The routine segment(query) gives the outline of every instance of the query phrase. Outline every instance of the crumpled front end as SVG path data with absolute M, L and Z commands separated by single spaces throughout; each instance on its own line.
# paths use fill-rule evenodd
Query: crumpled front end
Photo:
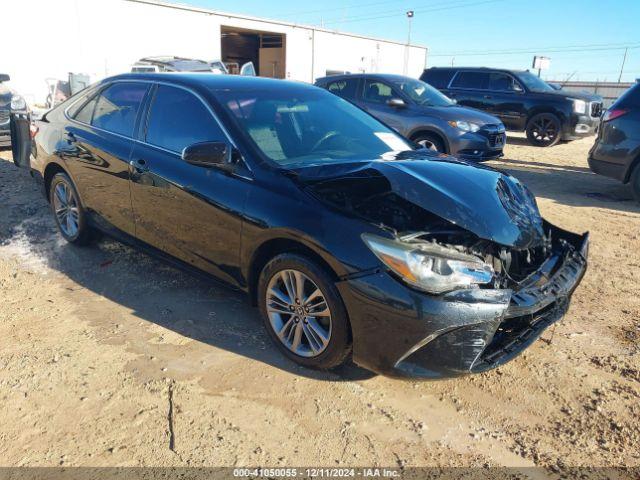
M 338 286 L 350 314 L 354 341 L 353 356 L 356 363 L 380 373 L 393 376 L 440 378 L 480 372 L 494 368 L 514 358 L 535 341 L 547 327 L 560 320 L 568 308 L 571 296 L 586 271 L 589 240 L 587 234 L 580 236 L 545 223 L 545 229 L 552 236 L 552 244 L 547 256 L 539 265 L 520 280 L 509 280 L 511 288 L 479 288 L 458 290 L 442 295 L 430 295 L 408 287 L 390 273 L 381 271 L 340 282 Z

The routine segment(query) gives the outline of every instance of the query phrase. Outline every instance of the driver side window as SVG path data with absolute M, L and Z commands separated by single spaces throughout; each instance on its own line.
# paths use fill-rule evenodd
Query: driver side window
M 363 93 L 364 101 L 374 103 L 385 104 L 387 101 L 396 96 L 389 85 L 379 81 L 370 80 L 366 80 Z

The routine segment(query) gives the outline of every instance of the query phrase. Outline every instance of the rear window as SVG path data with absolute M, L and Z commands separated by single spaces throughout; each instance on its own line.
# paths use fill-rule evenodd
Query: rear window
M 479 89 L 483 90 L 488 89 L 489 79 L 489 74 L 485 72 L 463 71 L 457 74 L 452 83 L 452 88 Z
M 436 88 L 440 89 L 447 88 L 452 78 L 456 71 L 452 70 L 428 69 L 430 70 L 425 70 L 420 78 L 423 82 L 427 83 Z
M 344 98 L 349 99 L 355 99 L 358 82 L 358 79 L 352 78 L 350 79 L 343 79 L 335 81 L 328 83 L 326 88 L 332 93 Z
M 630 107 L 636 107 L 640 108 L 640 83 L 636 83 L 635 85 L 631 87 L 615 102 L 614 106 L 617 107 L 627 108 Z

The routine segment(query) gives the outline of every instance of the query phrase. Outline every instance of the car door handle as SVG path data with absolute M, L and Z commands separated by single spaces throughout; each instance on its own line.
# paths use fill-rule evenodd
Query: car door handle
M 149 168 L 146 161 L 143 159 L 139 159 L 137 160 L 133 160 L 129 162 L 131 172 L 137 174 L 141 174 L 146 172 L 149 171 Z

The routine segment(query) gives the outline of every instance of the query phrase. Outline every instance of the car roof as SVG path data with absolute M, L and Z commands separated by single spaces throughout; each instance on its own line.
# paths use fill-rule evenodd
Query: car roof
M 223 75 L 207 72 L 142 72 L 138 73 L 128 73 L 106 78 L 99 83 L 109 83 L 115 81 L 132 80 L 137 81 L 142 80 L 169 83 L 197 89 L 205 88 L 210 91 L 235 89 L 242 90 L 267 90 L 272 91 L 292 89 L 307 89 L 314 90 L 318 88 L 306 83 L 261 77 L 234 75 Z
M 518 69 L 492 68 L 490 67 L 466 67 L 462 66 L 458 67 L 436 67 L 438 66 L 425 69 L 425 71 L 436 70 L 449 71 L 472 70 L 491 72 L 502 72 L 515 74 L 516 73 L 524 73 L 530 70 Z
M 332 75 L 323 77 L 316 79 L 316 82 L 326 82 L 349 78 L 372 78 L 385 79 L 391 81 L 405 80 L 409 79 L 412 80 L 416 80 L 415 78 L 396 74 L 374 73 L 356 73 L 352 74 L 346 74 Z

